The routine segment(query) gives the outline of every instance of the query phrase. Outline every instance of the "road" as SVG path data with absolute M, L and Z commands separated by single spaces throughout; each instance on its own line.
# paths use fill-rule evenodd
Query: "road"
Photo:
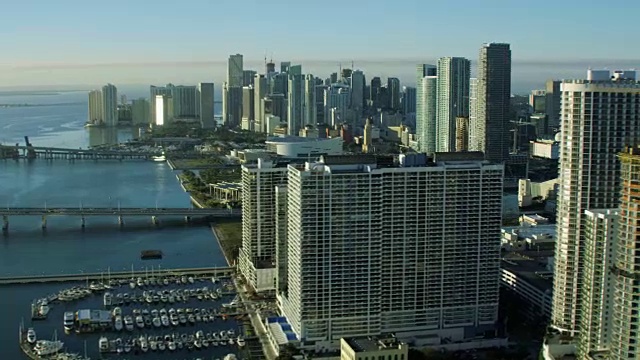
M 253 301 L 249 299 L 247 289 L 245 284 L 240 285 L 237 279 L 237 275 L 233 275 L 232 277 L 240 299 L 248 313 L 251 323 L 262 346 L 263 352 L 267 360 L 275 360 L 277 357 L 277 353 L 267 336 L 267 330 L 265 327 L 258 310 L 256 308 Z

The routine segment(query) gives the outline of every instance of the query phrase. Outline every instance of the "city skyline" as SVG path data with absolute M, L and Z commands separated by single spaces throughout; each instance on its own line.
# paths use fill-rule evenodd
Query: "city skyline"
M 34 12 L 31 5 L 16 3 L 6 4 L 0 17 L 0 30 L 9 35 L 3 43 L 3 60 L 0 64 L 0 86 L 69 85 L 110 83 L 121 84 L 147 84 L 164 77 L 164 82 L 196 83 L 202 81 L 222 82 L 228 54 L 241 53 L 245 56 L 245 67 L 260 70 L 264 57 L 301 64 L 308 72 L 323 75 L 330 68 L 337 68 L 339 62 L 348 67 L 352 61 L 367 73 L 383 77 L 399 77 L 402 83 L 413 84 L 412 69 L 417 63 L 431 63 L 439 57 L 454 56 L 476 59 L 476 47 L 485 42 L 511 43 L 514 54 L 514 89 L 529 78 L 577 78 L 577 68 L 593 67 L 632 68 L 640 52 L 627 46 L 618 34 L 633 25 L 632 17 L 638 5 L 628 4 L 614 17 L 599 18 L 599 32 L 584 37 L 580 21 L 593 15 L 615 11 L 617 6 L 589 1 L 578 3 L 572 0 L 559 4 L 546 0 L 537 3 L 536 8 L 524 9 L 518 4 L 485 1 L 481 4 L 463 1 L 452 12 L 449 4 L 425 4 L 415 1 L 387 4 L 366 4 L 360 0 L 347 3 L 332 1 L 302 6 L 267 6 L 255 1 L 246 5 L 258 9 L 244 13 L 241 26 L 231 17 L 221 15 L 233 10 L 234 3 L 197 1 L 191 3 L 188 27 L 156 26 L 163 23 L 179 23 L 184 19 L 162 6 L 163 0 L 152 7 L 115 0 L 111 6 L 98 14 L 75 1 L 67 0 L 55 4 L 39 1 L 38 12 Z M 323 32 L 318 32 L 307 26 L 305 19 L 309 13 L 322 14 L 336 5 L 344 13 L 362 13 L 373 18 L 397 19 L 403 36 L 392 36 L 388 26 L 371 26 L 345 21 L 339 16 L 324 17 Z M 474 31 L 468 32 L 469 26 L 451 27 L 447 37 L 425 37 L 420 34 L 436 33 L 454 21 L 473 23 Z M 418 15 L 427 5 L 429 12 L 439 14 L 426 23 Z M 538 68 L 550 64 L 535 77 L 526 75 L 528 67 Z M 556 31 L 563 28 L 563 36 L 573 40 L 560 43 Z M 114 18 L 128 26 L 111 27 Z M 233 30 L 224 37 L 219 36 L 225 28 Z M 555 11 L 546 11 L 547 2 Z M 272 21 L 275 16 L 283 21 Z

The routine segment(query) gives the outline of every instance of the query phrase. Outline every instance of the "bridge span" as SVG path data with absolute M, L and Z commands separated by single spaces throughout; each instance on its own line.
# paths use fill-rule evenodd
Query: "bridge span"
M 217 219 L 230 219 L 242 217 L 242 209 L 200 208 L 129 208 L 123 207 L 111 208 L 81 207 L 77 208 L 61 207 L 48 207 L 38 208 L 32 207 L 14 208 L 8 207 L 6 208 L 0 208 L 0 214 L 3 219 L 2 231 L 7 232 L 9 228 L 9 218 L 12 216 L 41 216 L 43 230 L 47 225 L 47 218 L 51 216 L 79 216 L 81 219 L 81 226 L 85 227 L 85 218 L 89 216 L 117 216 L 119 225 L 124 225 L 124 217 L 141 216 L 150 216 L 154 224 L 159 224 L 158 216 L 184 216 L 186 222 L 190 222 L 193 217 L 209 217 Z
M 156 156 L 162 155 L 162 151 L 150 152 L 144 152 L 120 150 L 75 149 L 67 148 L 32 146 L 14 146 L 0 145 L 5 150 L 0 153 L 3 153 L 5 158 L 17 158 L 21 152 L 25 153 L 27 158 L 62 159 L 68 159 L 72 160 L 79 159 L 90 159 L 94 160 L 103 159 L 115 159 L 119 160 L 132 159 L 149 160 Z

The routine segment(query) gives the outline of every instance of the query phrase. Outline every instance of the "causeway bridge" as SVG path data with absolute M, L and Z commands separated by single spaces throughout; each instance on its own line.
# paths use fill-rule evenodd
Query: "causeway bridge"
M 103 280 L 107 277 L 105 273 L 81 273 L 77 274 L 45 275 L 20 276 L 0 277 L 0 285 L 26 284 L 35 283 L 62 282 L 93 281 Z M 232 275 L 235 268 L 231 267 L 208 267 L 205 268 L 165 269 L 156 271 L 153 276 L 156 277 L 166 277 L 186 275 L 203 276 L 227 277 Z M 128 279 L 143 276 L 139 273 L 133 273 L 130 271 L 124 271 L 120 272 L 109 272 L 108 278 L 115 280 Z
M 47 218 L 51 216 L 79 216 L 81 219 L 81 226 L 85 227 L 85 218 L 89 216 L 116 216 L 120 225 L 124 225 L 124 217 L 143 216 L 147 216 L 151 217 L 153 223 L 157 225 L 159 216 L 184 216 L 186 222 L 188 222 L 194 217 L 210 217 L 218 219 L 237 219 L 242 217 L 242 209 L 202 208 L 136 208 L 118 207 L 114 208 L 82 207 L 77 208 L 65 207 L 45 207 L 41 208 L 29 207 L 7 207 L 5 208 L 0 208 L 0 215 L 3 219 L 2 231 L 7 232 L 9 228 L 9 218 L 12 216 L 41 216 L 43 230 L 47 225 Z
M 75 149 L 51 147 L 40 147 L 28 145 L 29 146 L 2 146 L 4 151 L 0 151 L 0 154 L 4 154 L 4 158 L 18 158 L 20 153 L 26 154 L 27 158 L 86 160 L 113 159 L 118 160 L 149 160 L 156 156 L 162 155 L 161 151 L 153 152 L 144 152 L 120 150 Z

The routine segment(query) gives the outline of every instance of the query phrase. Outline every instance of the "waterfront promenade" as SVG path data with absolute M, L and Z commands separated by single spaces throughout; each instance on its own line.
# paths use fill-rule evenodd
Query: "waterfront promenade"
M 111 279 L 128 279 L 140 275 L 129 271 L 124 271 L 120 272 L 111 272 L 107 275 L 104 273 L 85 273 L 61 275 L 45 275 L 23 276 L 0 277 L 0 286 L 5 285 L 25 284 L 36 283 L 63 282 L 104 280 L 107 277 Z M 214 276 L 217 277 L 230 276 L 234 271 L 234 267 L 207 267 L 203 268 L 190 268 L 168 269 L 159 270 L 154 273 L 154 276 L 161 277 L 165 276 L 184 275 Z

